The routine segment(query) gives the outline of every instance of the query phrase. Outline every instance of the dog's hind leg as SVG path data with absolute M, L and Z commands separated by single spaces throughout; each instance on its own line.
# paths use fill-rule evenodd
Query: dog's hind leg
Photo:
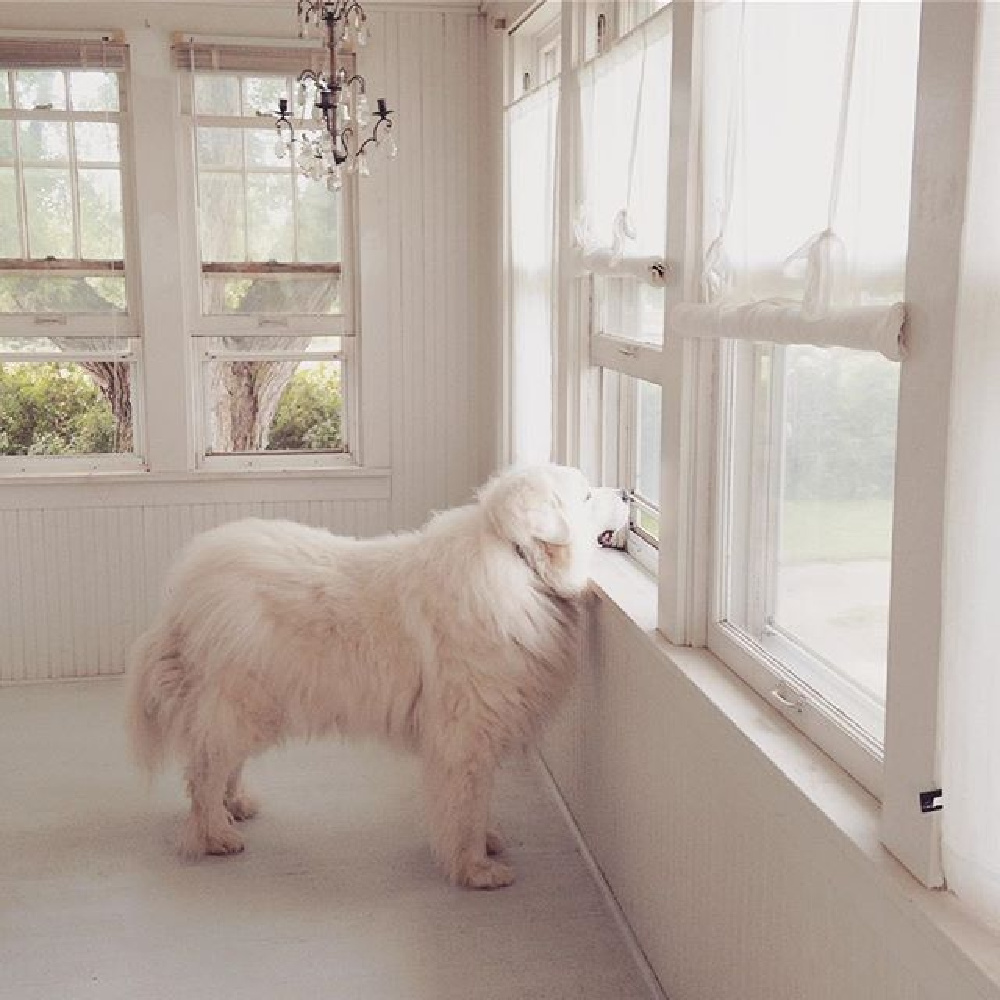
M 243 764 L 239 763 L 231 772 L 227 780 L 224 797 L 225 808 L 234 821 L 243 821 L 253 818 L 259 810 L 259 805 L 255 798 L 248 794 L 243 784 L 242 775 Z
M 188 762 L 185 773 L 191 804 L 191 811 L 185 822 L 179 845 L 181 854 L 189 859 L 208 854 L 222 855 L 238 853 L 244 849 L 243 840 L 234 828 L 233 821 L 225 803 L 225 797 L 228 779 L 234 770 L 234 755 L 220 745 L 202 744 L 192 755 Z
M 514 882 L 514 871 L 507 865 L 489 856 L 499 846 L 487 831 L 489 806 L 496 763 L 490 752 L 453 754 L 457 748 L 451 746 L 449 755 L 432 754 L 425 758 L 430 820 L 434 847 L 447 869 L 450 880 L 455 884 L 475 889 L 492 889 L 508 886 Z

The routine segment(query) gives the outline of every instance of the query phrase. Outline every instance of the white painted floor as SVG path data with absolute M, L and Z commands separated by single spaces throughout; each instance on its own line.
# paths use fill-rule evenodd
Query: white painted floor
M 149 791 L 126 759 L 121 721 L 122 684 L 116 680 L 0 688 L 0 997 L 4 1000 L 168 1000 L 306 1000 L 451 1000 L 626 1000 L 650 994 L 555 805 L 531 768 L 522 762 L 503 773 L 495 814 L 510 843 L 518 883 L 497 893 L 476 893 L 448 887 L 433 862 L 424 835 L 416 763 L 377 747 L 322 743 L 277 750 L 248 766 L 248 783 L 261 799 L 263 812 L 246 826 L 247 850 L 241 856 L 183 864 L 173 852 L 173 838 L 185 806 L 178 775 L 171 773 Z

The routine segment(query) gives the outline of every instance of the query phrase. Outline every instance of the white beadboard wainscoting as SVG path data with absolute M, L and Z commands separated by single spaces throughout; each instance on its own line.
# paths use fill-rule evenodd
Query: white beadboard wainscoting
M 596 575 L 604 593 L 592 605 L 582 676 L 546 741 L 544 759 L 562 797 L 669 999 L 681 1000 L 999 1000 L 1000 954 L 994 934 L 972 920 L 951 894 L 923 889 L 878 845 L 877 803 L 706 651 L 674 648 L 655 634 L 655 588 L 621 556 L 605 555 Z
M 383 533 L 389 528 L 389 493 L 387 476 L 338 490 L 348 498 L 336 500 L 322 498 L 336 493 L 335 480 L 274 480 L 230 486 L 201 483 L 118 484 L 103 486 L 9 486 L 0 491 L 0 683 L 88 677 L 120 673 L 125 669 L 129 646 L 154 614 L 170 562 L 193 536 L 216 525 L 246 517 L 291 519 L 343 534 L 365 536 Z

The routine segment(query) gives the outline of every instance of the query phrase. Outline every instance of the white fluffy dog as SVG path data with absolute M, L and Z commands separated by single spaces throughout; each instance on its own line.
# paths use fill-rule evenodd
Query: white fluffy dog
M 504 755 L 531 740 L 572 680 L 577 650 L 575 632 L 596 540 L 623 527 L 626 507 L 612 490 L 595 497 L 579 471 L 556 465 L 500 474 L 481 489 L 477 503 L 438 514 L 419 532 L 359 541 L 290 522 L 246 520 L 208 531 L 193 541 L 172 571 L 160 616 L 136 644 L 131 675 L 130 722 L 136 755 L 152 773 L 171 752 L 183 761 L 191 806 L 179 845 L 184 856 L 238 853 L 244 845 L 233 821 L 252 817 L 257 808 L 240 783 L 243 761 L 288 737 L 381 736 L 420 754 L 424 767 L 433 846 L 454 883 L 479 889 L 506 886 L 514 880 L 511 868 L 494 857 L 503 847 L 488 823 L 493 774 Z

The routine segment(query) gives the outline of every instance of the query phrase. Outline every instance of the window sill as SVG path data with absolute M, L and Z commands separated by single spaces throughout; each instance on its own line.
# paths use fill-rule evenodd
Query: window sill
M 387 468 L 353 467 L 307 469 L 207 470 L 177 472 L 121 471 L 84 471 L 77 473 L 0 475 L 0 509 L 47 508 L 69 508 L 79 506 L 160 506 L 186 503 L 316 501 L 387 501 L 391 495 L 391 472 Z
M 657 581 L 624 553 L 603 551 L 596 557 L 591 584 L 598 601 L 625 617 L 647 639 L 666 669 L 676 670 L 713 705 L 800 795 L 805 808 L 815 810 L 836 833 L 862 880 L 877 882 L 885 894 L 908 915 L 915 935 L 947 953 L 986 997 L 1000 998 L 1000 946 L 996 933 L 979 921 L 949 892 L 923 888 L 882 846 L 879 837 L 879 803 L 708 650 L 673 646 L 657 630 Z

